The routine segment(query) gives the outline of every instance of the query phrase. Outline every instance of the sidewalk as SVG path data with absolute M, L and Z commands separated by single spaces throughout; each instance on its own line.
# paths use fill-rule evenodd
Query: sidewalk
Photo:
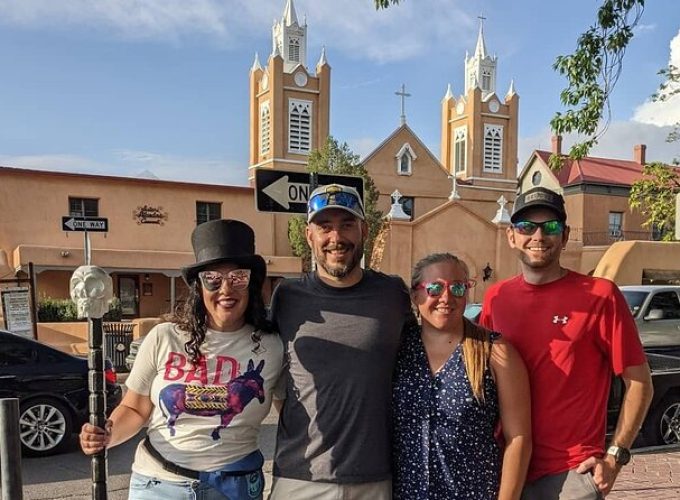
M 676 446 L 672 448 L 664 447 L 641 449 L 634 453 L 630 463 L 624 467 L 618 477 L 612 492 L 607 496 L 607 500 L 639 499 L 662 500 L 677 500 L 680 496 L 680 447 Z

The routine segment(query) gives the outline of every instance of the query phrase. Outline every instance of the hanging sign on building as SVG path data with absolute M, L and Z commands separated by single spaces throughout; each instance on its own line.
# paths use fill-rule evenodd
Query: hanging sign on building
M 33 325 L 31 319 L 29 287 L 15 287 L 4 289 L 0 292 L 3 311 L 4 325 L 5 329 L 13 333 L 31 338 L 33 337 Z

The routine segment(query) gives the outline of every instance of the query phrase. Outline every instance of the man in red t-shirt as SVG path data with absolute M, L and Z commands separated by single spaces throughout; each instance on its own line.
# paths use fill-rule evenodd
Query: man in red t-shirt
M 518 252 L 522 274 L 494 285 L 486 292 L 480 322 L 484 326 L 499 332 L 517 348 L 527 365 L 531 387 L 533 451 L 522 500 L 565 499 L 598 499 L 609 493 L 620 469 L 630 458 L 629 450 L 644 420 L 653 392 L 650 373 L 633 318 L 621 293 L 611 281 L 587 276 L 569 270 L 560 266 L 560 255 L 568 240 L 569 232 L 562 195 L 538 186 L 520 195 L 516 199 L 507 234 L 509 245 Z M 606 410 L 612 373 L 622 376 L 627 387 L 612 444 L 605 452 Z

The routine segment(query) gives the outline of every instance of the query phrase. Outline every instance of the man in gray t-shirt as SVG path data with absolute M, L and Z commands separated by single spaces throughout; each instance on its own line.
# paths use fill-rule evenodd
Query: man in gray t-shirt
M 286 368 L 279 395 L 283 399 L 280 417 L 274 466 L 274 483 L 270 500 L 318 500 L 347 497 L 370 500 L 387 500 L 391 499 L 389 418 L 392 374 L 403 328 L 413 319 L 408 292 L 401 279 L 361 268 L 359 264 L 367 231 L 362 203 L 355 189 L 335 184 L 314 189 L 309 200 L 307 239 L 318 266 L 317 270 L 298 279 L 284 281 L 275 292 L 272 302 L 272 317 L 278 328 L 285 346 Z

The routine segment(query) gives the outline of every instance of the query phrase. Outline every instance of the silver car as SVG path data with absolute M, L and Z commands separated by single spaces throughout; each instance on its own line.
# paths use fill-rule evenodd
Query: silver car
M 644 347 L 661 348 L 680 347 L 680 286 L 637 285 L 639 286 L 621 286 L 620 288 L 628 304 L 637 324 L 641 339 Z

